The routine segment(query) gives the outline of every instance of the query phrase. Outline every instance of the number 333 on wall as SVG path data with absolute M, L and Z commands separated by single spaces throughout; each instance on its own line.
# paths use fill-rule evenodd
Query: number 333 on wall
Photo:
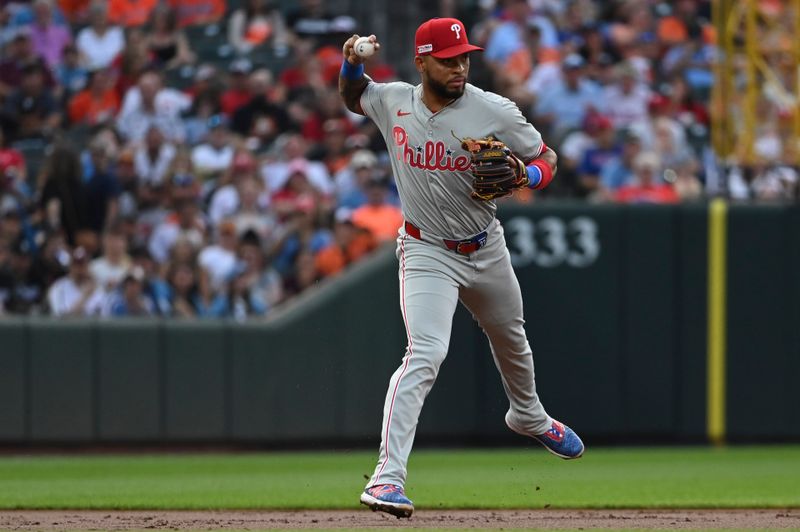
M 504 223 L 512 263 L 514 267 L 523 267 L 533 264 L 545 268 L 554 268 L 564 265 L 577 268 L 583 268 L 592 265 L 600 255 L 601 247 L 598 237 L 598 225 L 592 218 L 581 216 L 568 221 L 552 216 L 543 218 L 535 222 L 527 217 L 517 216 Z

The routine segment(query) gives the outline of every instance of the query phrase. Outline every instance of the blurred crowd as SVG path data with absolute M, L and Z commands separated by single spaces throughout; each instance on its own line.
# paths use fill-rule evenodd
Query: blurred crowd
M 266 0 L 34 0 L 2 3 L 0 38 L 0 313 L 96 316 L 259 317 L 324 278 L 334 276 L 396 235 L 402 216 L 384 142 L 371 122 L 344 109 L 336 88 L 343 40 L 363 30 L 351 15 L 333 12 L 324 0 L 281 2 Z M 710 1 L 483 0 L 463 2 L 442 1 L 425 15 L 458 16 L 468 23 L 471 40 L 486 48 L 472 59 L 474 83 L 512 98 L 560 155 L 558 180 L 542 194 L 521 193 L 508 200 L 526 202 L 563 197 L 600 201 L 664 203 L 702 199 L 708 179 L 709 93 L 713 80 L 714 32 L 709 23 Z M 740 197 L 788 194 L 798 178 L 790 168 L 768 168 L 776 177 L 740 175 Z M 398 79 L 397 69 L 379 54 L 366 69 L 377 82 Z

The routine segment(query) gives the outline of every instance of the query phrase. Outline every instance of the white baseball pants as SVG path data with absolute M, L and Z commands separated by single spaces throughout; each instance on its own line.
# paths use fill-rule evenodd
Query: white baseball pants
M 506 419 L 517 432 L 530 435 L 541 434 L 548 430 L 552 420 L 542 406 L 536 393 L 532 352 L 525 334 L 521 293 L 518 281 L 513 270 L 500 223 L 496 220 L 489 226 L 486 246 L 467 256 L 446 249 L 440 238 L 422 233 L 422 240 L 415 239 L 402 229 L 398 241 L 400 303 L 408 340 L 406 351 L 400 366 L 391 377 L 385 401 L 378 464 L 367 486 L 382 484 L 406 485 L 407 464 L 422 406 L 436 379 L 439 369 L 447 354 L 451 333 L 453 316 L 459 300 L 466 306 L 489 339 L 491 350 L 510 404 Z

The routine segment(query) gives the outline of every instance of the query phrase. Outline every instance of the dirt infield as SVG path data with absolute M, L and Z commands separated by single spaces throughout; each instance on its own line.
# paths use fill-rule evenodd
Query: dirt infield
M 786 510 L 505 510 L 420 510 L 410 520 L 399 520 L 386 514 L 363 511 L 77 511 L 0 511 L 0 530 L 54 531 L 61 530 L 230 530 L 373 528 L 399 527 L 408 528 L 461 528 L 504 529 L 525 528 L 560 529 L 800 529 L 800 509 Z

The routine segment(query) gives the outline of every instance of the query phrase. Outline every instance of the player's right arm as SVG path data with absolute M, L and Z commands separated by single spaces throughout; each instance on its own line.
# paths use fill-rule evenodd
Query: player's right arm
M 346 40 L 343 46 L 343 52 L 344 60 L 339 79 L 339 93 L 347 108 L 353 112 L 362 115 L 367 115 L 361 107 L 360 98 L 367 86 L 372 81 L 363 72 L 363 66 L 365 59 L 357 55 L 354 50 L 354 43 L 360 37 L 355 34 Z M 376 51 L 381 47 L 374 35 L 369 36 L 370 41 L 374 43 Z

